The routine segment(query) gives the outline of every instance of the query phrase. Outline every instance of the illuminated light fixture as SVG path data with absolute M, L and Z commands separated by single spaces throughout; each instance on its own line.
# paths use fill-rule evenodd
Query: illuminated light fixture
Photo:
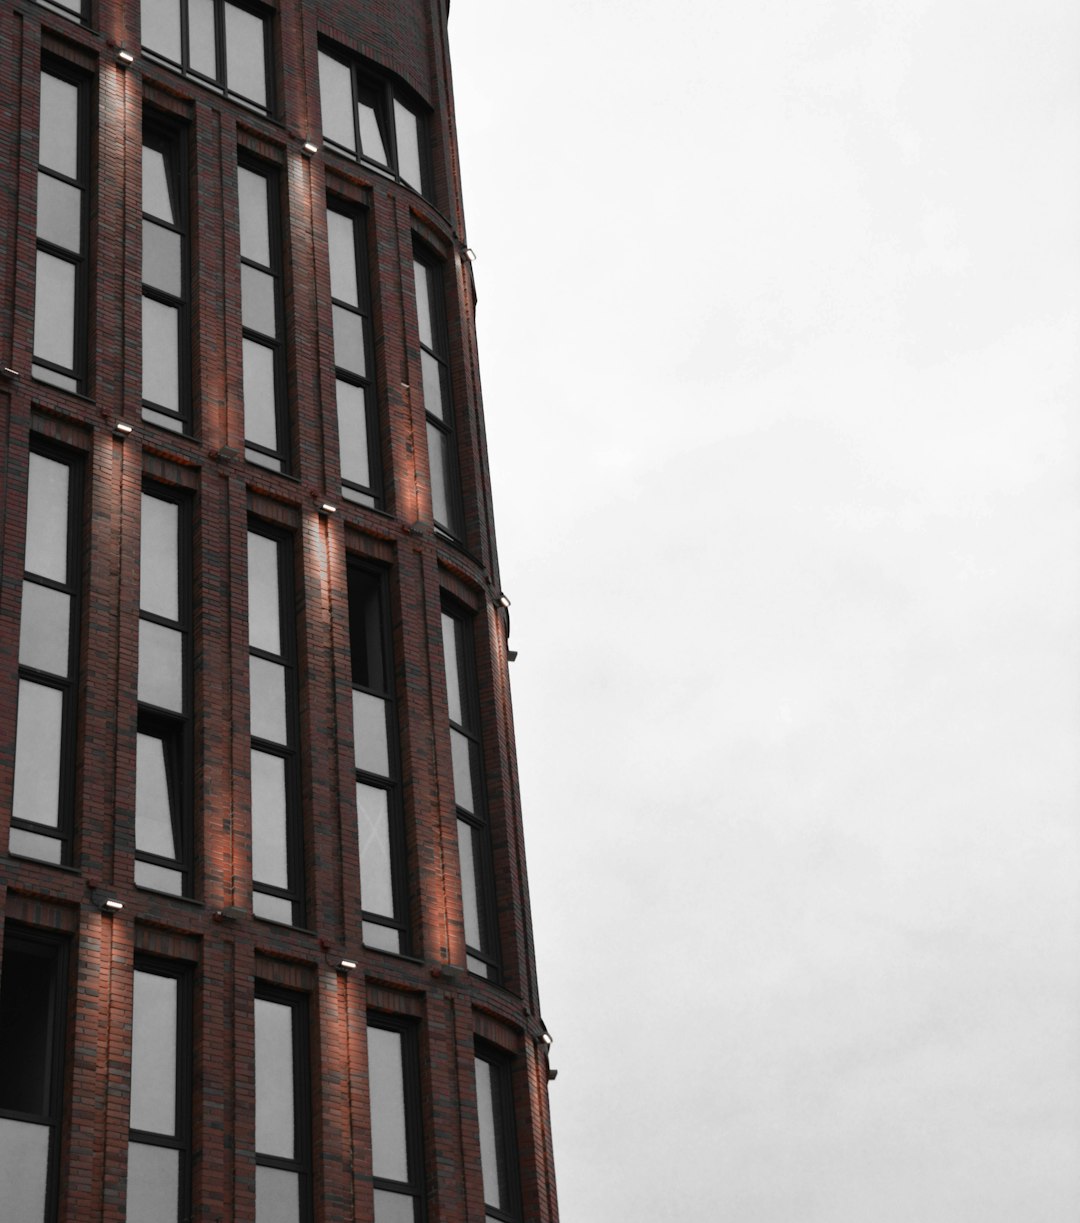
M 133 426 L 124 422 L 117 422 L 114 429 L 115 434 L 120 437 L 125 437 L 133 432 Z
M 333 955 L 327 955 L 327 963 L 338 972 L 342 974 L 346 974 L 354 970 L 358 967 L 358 962 L 350 958 Z
M 541 1035 L 541 1039 L 545 1045 L 550 1048 L 553 1043 L 553 1039 L 548 1031 L 545 1029 Z
M 464 247 L 463 252 L 464 258 L 470 263 L 476 262 L 477 257 L 475 251 L 470 247 Z
M 91 901 L 104 915 L 112 915 L 124 909 L 123 902 L 101 889 L 91 889 Z
M 135 62 L 135 58 L 133 54 L 122 47 L 117 54 L 117 61 L 120 66 L 125 68 L 131 65 Z
M 339 961 L 338 966 L 339 970 L 346 972 L 349 972 L 357 968 L 357 962 L 348 958 L 344 958 Z
M 511 602 L 505 593 L 500 593 L 498 597 L 498 605 L 505 609 L 509 609 L 511 605 Z
M 320 511 L 329 514 L 333 514 L 337 512 L 337 507 L 324 501 L 320 506 Z
M 306 140 L 302 146 L 305 154 L 311 156 L 319 151 L 319 146 L 310 140 Z
M 18 379 L 20 375 L 18 371 L 11 367 L 3 367 L 0 371 L 5 378 L 14 379 Z

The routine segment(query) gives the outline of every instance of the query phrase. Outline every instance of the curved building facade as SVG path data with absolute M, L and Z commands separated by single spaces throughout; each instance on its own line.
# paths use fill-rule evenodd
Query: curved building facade
M 508 605 L 499 583 L 475 342 L 473 285 L 461 205 L 444 0 L 14 0 L 1 8 L 0 405 L 2 416 L 0 671 L 0 1215 L 17 1223 L 70 1220 L 440 1223 L 553 1223 L 557 1218 L 547 1096 L 549 1043 L 537 998 L 508 677 Z

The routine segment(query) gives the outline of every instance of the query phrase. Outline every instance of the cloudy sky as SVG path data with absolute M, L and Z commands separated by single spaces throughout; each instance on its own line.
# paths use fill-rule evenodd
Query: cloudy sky
M 1080 124 L 1080 10 L 1072 0 L 754 0 L 543 0 L 452 0 L 451 30 L 469 238 L 476 252 L 481 354 L 504 586 L 513 601 L 514 695 L 542 995 L 559 1078 L 550 1088 L 564 1223 L 977 1223 L 1075 1223 L 1080 1216 Z

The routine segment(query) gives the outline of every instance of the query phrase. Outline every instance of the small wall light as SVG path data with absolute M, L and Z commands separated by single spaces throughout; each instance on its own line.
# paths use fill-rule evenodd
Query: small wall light
M 326 502 L 320 504 L 320 511 L 327 514 L 332 514 L 336 513 L 336 506 Z
M 463 252 L 464 258 L 471 263 L 475 262 L 477 258 L 475 251 L 470 247 L 464 247 Z
M 505 593 L 500 593 L 498 597 L 498 605 L 505 609 L 509 609 L 511 605 L 511 602 Z
M 327 963 L 338 972 L 344 975 L 356 969 L 358 965 L 356 961 L 350 958 L 333 955 L 327 955 Z
M 134 55 L 126 49 L 122 48 L 118 51 L 117 61 L 120 66 L 126 68 L 133 64 L 135 60 Z
M 550 1048 L 553 1043 L 553 1039 L 549 1032 L 545 1029 L 541 1035 L 541 1039 L 545 1045 Z
M 311 140 L 306 140 L 303 145 L 303 150 L 306 155 L 311 156 L 315 154 L 319 151 L 319 146 Z
M 124 909 L 124 903 L 102 889 L 91 889 L 91 902 L 104 914 L 110 916 Z
M 133 431 L 133 426 L 124 422 L 117 422 L 114 428 L 114 432 L 116 436 L 123 438 L 132 433 Z

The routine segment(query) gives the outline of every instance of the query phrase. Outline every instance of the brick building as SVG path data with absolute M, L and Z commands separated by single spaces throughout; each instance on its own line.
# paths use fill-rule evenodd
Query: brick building
M 557 1221 L 547 1096 L 547 1038 L 537 1001 L 508 681 L 508 616 L 498 577 L 476 355 L 473 287 L 462 213 L 443 0 L 8 0 L 0 6 L 0 404 L 2 411 L 0 670 L 0 1217 L 7 1223 L 67 1220 L 449 1223 Z

